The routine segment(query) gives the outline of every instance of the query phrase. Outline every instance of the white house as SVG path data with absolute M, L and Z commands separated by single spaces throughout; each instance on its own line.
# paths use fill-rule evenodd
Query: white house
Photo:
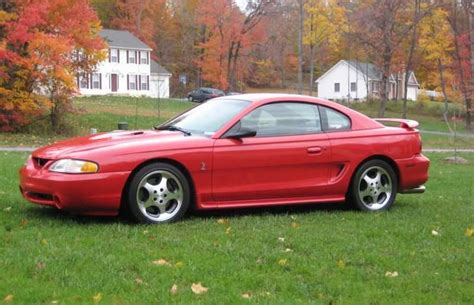
M 381 88 L 382 74 L 381 69 L 372 64 L 355 61 L 341 60 L 316 80 L 318 88 L 318 97 L 333 100 L 365 100 L 367 97 L 380 98 L 381 94 Z M 390 74 L 389 83 L 389 99 L 402 99 L 404 95 L 404 85 L 405 73 Z M 407 94 L 407 99 L 412 100 L 416 100 L 418 95 L 419 85 L 415 76 L 414 72 L 410 72 L 409 76 Z
M 128 31 L 104 29 L 100 32 L 100 36 L 108 42 L 108 58 L 104 61 L 98 64 L 94 73 L 77 75 L 77 85 L 81 95 L 118 95 L 141 96 L 169 98 L 169 79 L 171 75 L 168 71 L 150 58 L 150 54 L 152 49 Z

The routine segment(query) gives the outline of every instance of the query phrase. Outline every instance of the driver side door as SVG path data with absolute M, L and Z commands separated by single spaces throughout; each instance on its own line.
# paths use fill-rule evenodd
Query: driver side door
M 212 187 L 213 197 L 215 201 L 232 203 L 232 201 L 284 199 L 301 198 L 308 198 L 323 195 L 328 182 L 331 153 L 330 145 L 327 135 L 322 132 L 321 122 L 317 105 L 309 103 L 283 102 L 262 105 L 250 113 L 230 129 L 227 133 L 240 129 L 256 130 L 256 136 L 236 139 L 222 138 L 216 140 L 213 152 L 213 168 Z

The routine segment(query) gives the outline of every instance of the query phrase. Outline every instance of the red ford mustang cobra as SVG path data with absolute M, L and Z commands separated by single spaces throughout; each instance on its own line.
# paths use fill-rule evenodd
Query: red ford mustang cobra
M 370 211 L 386 210 L 393 205 L 397 193 L 422 193 L 428 177 L 429 160 L 421 154 L 421 140 L 415 121 L 390 119 L 384 120 L 399 123 L 400 127 L 388 127 L 355 111 L 335 103 L 307 96 L 272 94 L 253 94 L 216 98 L 198 106 L 151 130 L 137 131 L 117 131 L 72 139 L 37 149 L 20 170 L 20 189 L 24 197 L 33 203 L 51 206 L 76 213 L 94 215 L 115 215 L 123 209 L 140 222 L 157 223 L 175 221 L 183 216 L 190 206 L 200 209 L 247 207 L 307 203 L 351 201 L 359 210 Z

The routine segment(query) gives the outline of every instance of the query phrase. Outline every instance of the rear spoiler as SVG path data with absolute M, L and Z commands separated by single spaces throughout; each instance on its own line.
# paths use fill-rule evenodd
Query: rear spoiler
M 382 123 L 386 122 L 391 123 L 400 123 L 400 127 L 402 128 L 409 129 L 414 129 L 418 127 L 419 125 L 419 123 L 417 121 L 405 119 L 387 118 L 375 118 L 374 120 Z

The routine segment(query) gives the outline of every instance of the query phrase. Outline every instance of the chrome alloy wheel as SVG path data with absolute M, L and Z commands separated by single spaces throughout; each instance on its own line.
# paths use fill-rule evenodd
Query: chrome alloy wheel
M 157 170 L 149 173 L 141 179 L 137 189 L 136 198 L 141 213 L 146 217 L 153 221 L 158 222 L 166 221 L 176 215 L 179 211 L 183 203 L 183 196 L 184 198 L 183 188 L 178 178 L 172 173 L 166 170 Z
M 385 169 L 379 166 L 372 166 L 365 170 L 360 177 L 358 185 L 358 195 L 362 204 L 369 210 L 379 210 L 389 203 L 393 193 L 393 185 L 391 177 Z

